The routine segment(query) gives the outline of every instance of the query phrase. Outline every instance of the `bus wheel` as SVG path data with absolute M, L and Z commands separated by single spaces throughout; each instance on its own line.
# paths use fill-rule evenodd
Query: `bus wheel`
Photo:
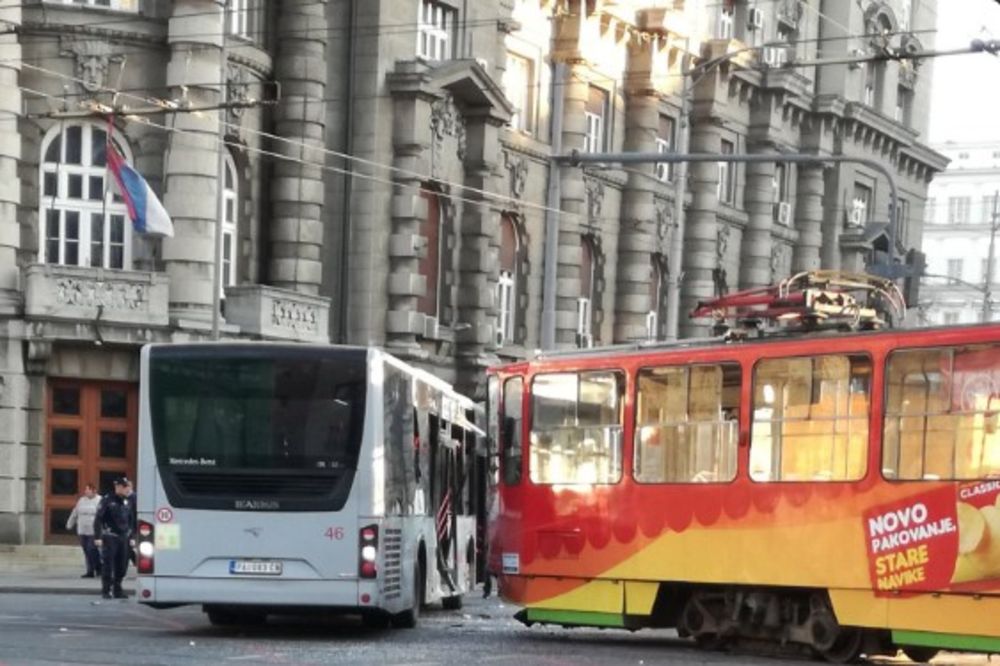
M 414 594 L 412 607 L 406 610 L 396 614 L 392 618 L 392 625 L 398 628 L 411 629 L 417 627 L 421 607 L 424 599 L 424 578 L 423 567 L 419 562 L 414 571 Z
M 445 610 L 460 610 L 463 605 L 463 595 L 455 595 L 457 596 L 444 597 L 442 600 L 442 605 Z
M 939 650 L 936 648 L 925 646 L 902 646 L 900 649 L 907 658 L 916 663 L 927 663 L 937 655 Z

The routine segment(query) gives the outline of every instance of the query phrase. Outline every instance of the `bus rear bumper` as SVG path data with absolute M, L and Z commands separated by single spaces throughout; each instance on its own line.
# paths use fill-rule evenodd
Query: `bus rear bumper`
M 338 608 L 377 608 L 377 597 L 367 584 L 361 584 L 357 581 L 303 580 L 245 578 L 202 578 L 159 576 L 138 577 L 136 588 L 136 598 L 139 603 L 155 607 L 169 607 L 194 604 L 217 605 L 251 605 L 261 607 L 315 607 Z M 363 592 L 368 599 L 368 603 L 362 603 Z

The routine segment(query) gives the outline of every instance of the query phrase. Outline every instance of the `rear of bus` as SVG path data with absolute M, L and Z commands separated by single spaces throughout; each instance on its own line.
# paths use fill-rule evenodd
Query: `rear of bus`
M 372 553 L 379 536 L 359 516 L 370 515 L 370 479 L 357 470 L 365 455 L 365 433 L 372 420 L 368 396 L 368 349 L 246 343 L 146 346 L 141 355 L 141 403 L 138 485 L 138 601 L 158 608 L 201 603 L 212 620 L 314 607 L 350 610 L 377 604 L 375 565 L 361 557 Z

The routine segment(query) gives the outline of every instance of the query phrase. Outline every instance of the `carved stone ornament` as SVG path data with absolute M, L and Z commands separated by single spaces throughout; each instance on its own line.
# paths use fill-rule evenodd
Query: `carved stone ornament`
M 226 83 L 227 87 L 227 101 L 230 103 L 244 103 L 250 100 L 248 92 L 251 81 L 247 71 L 244 67 L 234 64 L 229 64 L 227 67 Z M 237 106 L 229 106 L 228 113 L 232 121 L 236 121 L 243 115 L 245 108 Z
M 772 279 L 775 281 L 786 278 L 790 272 L 791 247 L 783 243 L 774 243 L 770 259 L 770 267 Z
M 60 37 L 60 55 L 75 57 L 74 77 L 79 79 L 78 84 L 86 92 L 95 93 L 107 87 L 108 68 L 111 63 L 120 63 L 125 60 L 122 55 L 113 53 L 111 44 L 107 41 L 97 40 L 87 40 L 65 37 Z
M 803 11 L 802 0 L 780 0 L 777 9 L 777 15 L 778 21 L 793 29 L 797 30 L 803 15 Z
M 432 104 L 431 111 L 432 150 L 435 165 L 439 165 L 445 137 L 452 137 L 456 139 L 457 145 L 456 153 L 459 159 L 464 161 L 466 153 L 466 139 L 465 122 L 450 93 L 446 93 Z
M 600 219 L 603 205 L 603 201 L 605 193 L 603 183 L 599 180 L 595 178 L 585 178 L 585 185 L 588 222 L 595 225 Z
M 528 166 L 527 161 L 524 157 L 514 154 L 509 151 L 504 151 L 504 164 L 510 174 L 510 196 L 515 199 L 520 199 L 524 192 L 528 173 Z
M 318 323 L 319 319 L 316 307 L 311 305 L 291 300 L 275 299 L 272 304 L 271 320 L 274 326 L 292 331 L 314 333 L 318 332 Z
M 731 233 L 731 228 L 729 224 L 723 222 L 719 224 L 717 231 L 717 242 L 716 255 L 717 261 L 720 265 L 724 262 L 728 249 L 728 245 Z
M 56 299 L 58 303 L 71 306 L 86 307 L 95 307 L 102 306 L 109 310 L 125 311 L 148 310 L 149 302 L 146 285 L 133 283 L 90 280 L 68 277 L 61 277 L 56 280 Z
M 656 233 L 659 247 L 661 252 L 668 253 L 672 243 L 672 237 L 677 225 L 673 222 L 673 214 L 670 203 L 664 200 L 656 200 L 655 207 Z

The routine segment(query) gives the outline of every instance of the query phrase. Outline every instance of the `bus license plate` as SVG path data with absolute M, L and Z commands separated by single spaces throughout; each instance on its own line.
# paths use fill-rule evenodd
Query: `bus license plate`
M 229 573 L 234 574 L 265 575 L 280 575 L 282 572 L 282 562 L 278 561 L 260 560 L 231 560 L 229 566 Z

